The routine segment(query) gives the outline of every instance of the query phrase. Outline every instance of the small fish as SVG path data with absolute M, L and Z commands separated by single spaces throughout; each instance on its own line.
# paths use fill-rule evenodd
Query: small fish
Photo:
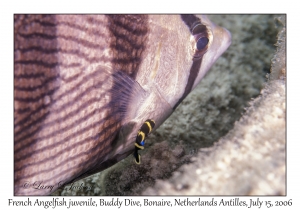
M 145 121 L 142 126 L 138 132 L 136 139 L 135 146 L 135 150 L 133 156 L 134 154 L 136 164 L 140 164 L 140 155 L 138 154 L 138 150 L 143 150 L 144 148 L 145 143 L 145 139 L 150 133 L 153 129 L 155 125 L 155 121 L 153 120 L 149 119 Z
M 141 162 L 137 150 L 143 148 L 146 136 L 160 126 L 171 114 L 187 95 L 193 90 L 220 55 L 227 49 L 231 42 L 230 33 L 225 29 L 217 26 L 204 15 L 14 15 L 14 195 L 48 195 L 62 185 L 93 174 L 111 166 L 134 152 L 136 161 Z

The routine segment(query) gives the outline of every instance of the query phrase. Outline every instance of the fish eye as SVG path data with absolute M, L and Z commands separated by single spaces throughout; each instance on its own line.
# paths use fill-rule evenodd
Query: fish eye
M 210 40 L 209 38 L 209 34 L 210 34 L 209 30 L 206 26 L 199 22 L 196 22 L 191 28 L 191 32 L 193 37 L 195 41 L 195 43 L 194 50 L 195 48 L 194 55 L 194 60 L 201 59 L 206 52 L 207 52 Z
M 196 47 L 197 45 L 197 50 L 200 51 L 204 49 L 207 45 L 209 41 L 210 40 L 206 37 L 202 37 L 198 39 L 197 42 Z

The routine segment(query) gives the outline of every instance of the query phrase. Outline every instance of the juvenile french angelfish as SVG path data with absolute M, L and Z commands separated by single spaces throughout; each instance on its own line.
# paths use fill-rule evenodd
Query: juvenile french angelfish
M 134 152 L 136 148 L 136 141 L 139 130 L 148 119 L 155 122 L 152 132 L 164 122 L 182 101 L 196 86 L 220 55 L 227 49 L 231 42 L 231 35 L 226 29 L 216 26 L 206 16 L 198 15 L 14 15 L 14 195 L 48 195 L 62 185 L 102 170 L 116 163 Z M 142 142 L 138 141 L 138 147 Z
M 133 154 L 135 158 L 135 162 L 138 164 L 140 164 L 141 161 L 139 160 L 141 159 L 139 153 L 138 155 L 138 150 L 143 150 L 144 148 L 145 143 L 145 139 L 148 135 L 153 129 L 155 125 L 155 121 L 150 119 L 149 119 L 145 121 L 138 132 L 138 133 L 136 137 L 135 145 L 135 149 L 134 154 Z

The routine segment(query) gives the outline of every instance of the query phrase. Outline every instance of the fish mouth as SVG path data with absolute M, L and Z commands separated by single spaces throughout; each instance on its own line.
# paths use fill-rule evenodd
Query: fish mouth
M 216 27 L 213 33 L 215 38 L 214 37 L 215 42 L 213 43 L 212 50 L 216 51 L 215 52 L 214 61 L 224 53 L 228 48 L 231 44 L 231 34 L 226 28 L 220 27 Z

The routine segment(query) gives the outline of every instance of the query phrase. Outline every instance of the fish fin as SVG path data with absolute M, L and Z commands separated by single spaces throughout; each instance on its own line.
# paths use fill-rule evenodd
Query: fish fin
M 111 154 L 117 154 L 114 156 L 109 158 L 103 163 L 97 163 L 92 167 L 88 170 L 83 173 L 79 176 L 74 178 L 71 182 L 73 182 L 91 175 L 103 170 L 116 163 L 127 156 L 132 153 L 132 150 L 126 152 L 121 154 L 116 152 L 116 148 L 125 147 L 127 142 L 119 140 L 125 139 L 129 139 L 128 135 L 129 136 L 136 123 L 131 121 L 132 119 L 136 117 L 134 111 L 138 109 L 149 94 L 142 88 L 138 82 L 125 73 L 121 71 L 117 71 L 105 66 L 99 66 L 97 70 L 101 71 L 101 81 L 105 80 L 105 87 L 102 86 L 100 87 L 106 89 L 108 97 L 107 98 L 103 97 L 101 98 L 107 105 L 110 109 L 112 114 L 116 120 L 120 122 L 121 126 L 120 130 L 115 133 L 115 138 L 111 142 L 111 148 L 113 148 Z M 136 160 L 140 161 L 140 157 L 137 153 Z M 128 112 L 129 108 L 132 111 Z M 107 102 L 104 100 L 110 100 Z
M 141 163 L 141 159 L 140 154 L 139 155 L 136 149 L 133 154 L 135 158 L 135 163 L 139 165 Z
M 113 108 L 115 114 L 119 114 L 122 120 L 122 125 L 128 122 L 132 119 L 136 117 L 137 114 L 135 113 L 147 97 L 149 94 L 143 89 L 139 83 L 125 73 L 121 71 L 115 71 L 108 69 L 110 68 L 105 68 L 108 75 L 107 81 L 111 87 L 109 91 L 111 94 L 111 99 L 108 105 Z

